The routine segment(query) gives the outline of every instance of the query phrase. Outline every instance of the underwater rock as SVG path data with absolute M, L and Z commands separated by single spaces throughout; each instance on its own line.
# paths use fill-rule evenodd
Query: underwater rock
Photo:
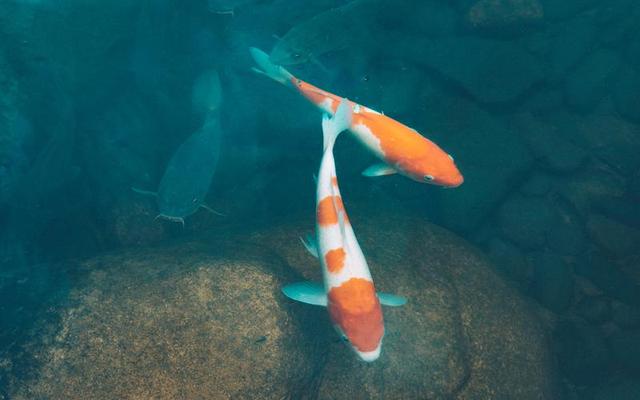
M 0 94 L 0 142 L 0 204 L 12 196 L 20 180 L 28 169 L 30 163 L 26 153 L 26 146 L 32 135 L 31 125 L 21 111 L 23 99 L 19 83 L 9 65 L 4 59 L 3 50 L 0 46 Z
M 506 241 L 496 238 L 492 238 L 488 243 L 487 253 L 493 261 L 498 271 L 505 277 L 513 281 L 523 289 L 531 278 L 531 267 L 529 262 L 521 251 L 515 246 Z
M 640 249 L 637 244 L 640 243 L 640 231 L 620 223 L 598 214 L 593 214 L 589 216 L 586 224 L 587 230 L 592 240 L 603 250 L 617 257 L 622 257 L 637 253 Z
M 608 320 L 611 316 L 611 305 L 609 300 L 603 296 L 586 296 L 580 300 L 576 306 L 575 313 L 590 322 L 596 324 L 602 323 Z
M 568 256 L 577 256 L 583 254 L 588 244 L 587 236 L 582 218 L 573 207 L 561 198 L 554 196 L 554 209 L 558 216 L 555 221 L 549 228 L 547 235 L 547 244 L 550 249 L 559 255 Z
M 467 20 L 469 24 L 475 28 L 492 31 L 509 30 L 516 28 L 521 29 L 526 26 L 533 23 L 539 22 L 543 19 L 544 13 L 542 6 L 538 0 L 480 0 L 469 9 L 467 16 Z
M 514 122 L 519 129 L 523 138 L 528 145 L 532 153 L 541 167 L 551 172 L 564 173 L 573 171 L 579 168 L 585 161 L 587 157 L 587 152 L 570 141 L 564 134 L 562 127 L 547 121 L 542 121 L 530 114 L 522 114 L 515 118 Z
M 610 50 L 598 50 L 585 59 L 567 79 L 565 86 L 565 94 L 567 104 L 579 111 L 585 113 L 593 111 L 610 89 L 611 83 L 618 78 L 614 75 L 618 70 L 621 64 L 618 54 Z
M 13 398 L 111 399 L 116 398 L 316 398 L 349 399 L 363 397 L 476 399 L 483 398 L 553 399 L 557 390 L 545 329 L 530 305 L 496 276 L 483 256 L 469 244 L 442 229 L 428 224 L 417 224 L 414 215 L 375 215 L 351 202 L 349 212 L 379 289 L 410 297 L 405 307 L 384 310 L 387 330 L 380 359 L 371 364 L 359 363 L 331 328 L 325 310 L 291 302 L 279 291 L 284 284 L 305 279 L 320 280 L 320 268 L 299 242 L 299 236 L 313 228 L 313 219 L 292 217 L 280 225 L 249 231 L 245 227 L 216 232 L 194 241 L 112 254 L 91 259 L 84 264 L 85 278 L 75 286 L 69 304 L 60 306 L 61 324 L 55 334 L 30 348 L 38 353 L 39 369 L 33 380 L 15 385 Z
M 631 369 L 637 369 L 640 364 L 640 330 L 636 330 L 632 331 L 620 331 L 613 335 L 609 340 L 614 358 L 623 365 Z
M 628 191 L 631 198 L 635 200 L 640 200 L 640 171 L 636 174 L 630 178 Z
M 530 94 L 526 99 L 523 99 L 522 103 L 519 107 L 519 109 L 525 112 L 531 112 L 536 114 L 552 112 L 564 108 L 564 96 L 562 91 L 556 88 L 545 88 L 541 89 L 537 89 Z
M 617 80 L 614 91 L 614 103 L 619 114 L 625 118 L 636 123 L 640 123 L 640 71 L 634 70 L 628 65 L 623 67 L 622 71 L 618 77 Z
M 593 400 L 635 400 L 640 398 L 640 383 L 636 377 L 629 377 L 624 379 L 616 378 L 614 382 L 610 382 L 598 388 L 593 395 Z
M 558 193 L 574 207 L 582 217 L 587 218 L 591 213 L 593 206 L 602 200 L 614 196 L 623 196 L 625 191 L 625 186 L 624 181 L 621 177 L 607 169 L 596 166 L 589 166 L 578 171 L 574 174 L 561 181 L 557 188 Z
M 617 265 L 612 262 L 610 258 L 599 252 L 593 252 L 577 263 L 575 267 L 575 272 L 589 279 L 608 296 L 615 299 L 632 306 L 636 306 L 640 305 L 640 286 L 636 283 Z
M 332 332 L 321 323 L 320 312 L 297 313 L 280 292 L 281 285 L 295 278 L 279 260 L 263 250 L 229 246 L 214 241 L 215 254 L 208 245 L 188 244 L 114 254 L 88 261 L 84 267 L 88 276 L 83 286 L 76 287 L 70 299 L 71 305 L 60 311 L 61 328 L 41 351 L 42 370 L 37 380 L 21 387 L 13 398 L 105 399 L 122 398 L 148 398 L 165 399 L 188 398 L 299 398 L 305 391 L 316 365 L 314 358 L 323 355 L 314 344 L 312 331 L 324 338 Z
M 595 211 L 622 224 L 630 226 L 635 228 L 640 229 L 640 202 L 629 197 L 625 196 L 626 197 L 612 197 L 599 199 L 594 203 L 593 207 Z
M 331 352 L 319 388 L 319 398 L 348 399 L 364 396 L 400 398 L 448 398 L 467 399 L 493 397 L 522 398 L 552 398 L 555 388 L 545 372 L 548 354 L 539 352 L 545 336 L 538 319 L 530 320 L 532 310 L 519 299 L 515 292 L 497 277 L 480 254 L 465 248 L 465 244 L 449 233 L 430 224 L 416 224 L 412 216 L 399 214 L 392 208 L 386 213 L 372 213 L 351 203 L 349 208 L 351 219 L 379 290 L 392 292 L 407 296 L 410 301 L 401 309 L 385 310 L 386 333 L 381 357 L 372 367 L 356 363 L 345 347 L 341 346 Z M 319 271 L 313 259 L 300 247 L 289 246 L 305 229 L 285 227 L 278 232 L 262 233 L 256 238 L 272 243 L 287 261 L 309 279 L 319 279 Z M 518 385 L 512 385 L 500 365 L 508 365 L 518 371 Z M 528 347 L 533 342 L 535 350 L 521 353 L 520 344 Z M 380 234 L 392 246 L 379 246 Z M 500 345 L 491 336 L 503 338 Z M 532 369 L 515 366 L 537 365 Z M 383 233 L 378 226 L 387 226 Z M 455 288 L 457 296 L 449 291 Z M 312 229 L 311 219 L 307 229 Z M 502 330 L 508 326 L 509 333 Z
M 533 266 L 533 278 L 532 287 L 534 296 L 543 305 L 547 308 L 557 313 L 561 313 L 569 307 L 573 298 L 574 288 L 573 274 L 569 266 L 564 262 L 560 256 L 549 252 L 544 252 L 540 253 L 534 253 L 531 257 L 531 263 Z
M 166 237 L 164 225 L 154 220 L 157 215 L 156 207 L 151 202 L 134 195 L 127 193 L 127 195 L 117 198 L 106 214 L 107 224 L 107 230 L 109 237 L 116 245 L 125 247 L 147 245 L 158 242 Z
M 626 121 L 620 118 L 613 116 L 603 116 L 593 115 L 586 118 L 578 119 L 576 128 L 591 154 L 599 160 L 611 167 L 617 172 L 625 176 L 631 175 L 640 169 L 640 157 L 637 156 L 640 152 L 640 126 Z
M 429 137 L 439 144 L 456 158 L 456 162 L 465 178 L 465 182 L 454 190 L 437 190 L 429 198 L 429 202 L 437 211 L 430 215 L 433 221 L 457 232 L 471 232 L 478 228 L 487 216 L 495 210 L 507 195 L 514 190 L 533 165 L 533 158 L 520 137 L 500 121 L 467 100 L 456 98 L 442 97 L 424 112 L 424 126 L 428 127 Z
M 607 344 L 597 327 L 592 326 L 581 320 L 567 320 L 559 323 L 554 334 L 554 340 L 559 351 L 559 358 L 560 366 L 563 371 L 573 382 L 582 384 L 592 382 L 602 376 L 602 370 L 606 367 L 610 360 L 611 356 L 607 347 Z
M 524 195 L 530 197 L 540 197 L 545 195 L 550 192 L 554 185 L 552 177 L 547 174 L 538 172 L 534 172 L 534 173 L 520 188 L 520 192 Z
M 503 204 L 498 212 L 498 219 L 504 236 L 525 249 L 538 249 L 546 244 L 548 231 L 557 219 L 556 213 L 550 203 L 540 198 L 529 198 L 519 195 L 514 195 Z
M 541 0 L 545 13 L 546 17 L 552 20 L 557 20 L 564 19 L 579 14 L 584 11 L 592 8 L 601 3 L 597 0 L 568 0 L 559 2 L 555 0 Z
M 536 33 L 525 39 L 525 43 L 529 50 L 540 59 L 544 67 L 547 80 L 555 85 L 561 82 L 573 68 L 577 66 L 591 50 L 594 43 L 597 39 L 598 32 L 591 16 L 585 15 L 580 15 L 569 21 L 565 21 L 551 26 L 543 31 Z
M 512 43 L 469 37 L 464 38 L 443 38 L 435 40 L 425 40 L 405 57 L 411 57 L 414 62 L 434 69 L 463 88 L 479 101 L 485 103 L 500 103 L 513 101 L 520 97 L 535 84 L 541 81 L 544 75 L 537 59 L 520 47 Z M 401 45 L 400 52 L 407 50 Z
M 630 306 L 623 303 L 614 302 L 612 306 L 612 318 L 615 323 L 622 328 L 634 328 L 640 326 L 640 308 Z

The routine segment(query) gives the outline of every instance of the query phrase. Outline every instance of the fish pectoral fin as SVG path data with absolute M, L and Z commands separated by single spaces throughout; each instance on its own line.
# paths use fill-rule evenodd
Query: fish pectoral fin
M 220 216 L 225 217 L 228 215 L 219 212 L 204 204 L 200 204 L 202 205 L 198 206 L 214 214 Z
M 306 249 L 310 254 L 316 258 L 319 258 L 319 254 L 318 250 L 317 243 L 315 236 L 311 234 L 307 234 L 304 238 L 300 236 L 300 239 Z
M 368 177 L 373 177 L 391 175 L 397 173 L 397 170 L 387 164 L 383 163 L 379 163 L 370 166 L 362 172 L 362 175 Z
M 323 285 L 319 283 L 305 281 L 303 282 L 299 282 L 287 285 L 281 289 L 284 295 L 293 300 L 308 304 L 327 307 L 327 297 Z
M 133 187 L 131 187 L 131 190 L 136 193 L 149 196 L 157 197 L 157 192 L 148 191 L 140 189 Z
M 406 304 L 407 300 L 405 297 L 388 293 L 384 293 L 378 292 L 377 294 L 381 304 L 386 306 L 397 307 Z

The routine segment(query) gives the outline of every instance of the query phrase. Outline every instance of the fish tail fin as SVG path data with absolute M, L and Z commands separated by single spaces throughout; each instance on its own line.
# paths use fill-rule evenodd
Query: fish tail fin
M 270 60 L 268 54 L 254 47 L 250 47 L 249 50 L 252 57 L 258 66 L 258 68 L 252 68 L 253 71 L 264 75 L 272 79 L 285 85 L 290 85 L 294 76 L 281 66 L 273 64 Z
M 347 99 L 343 98 L 340 103 L 333 117 L 331 118 L 326 114 L 323 115 L 322 127 L 323 131 L 323 144 L 324 152 L 332 148 L 339 134 L 350 127 L 352 118 L 352 108 Z

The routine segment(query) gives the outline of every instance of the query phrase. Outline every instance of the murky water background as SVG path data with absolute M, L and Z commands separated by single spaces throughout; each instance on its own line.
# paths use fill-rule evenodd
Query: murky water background
M 640 7 L 635 1 L 547 0 L 323 0 L 153 1 L 5 0 L 0 5 L 0 399 L 137 398 L 278 398 L 640 399 L 640 78 Z M 418 130 L 453 156 L 465 178 L 463 186 L 447 190 L 396 176 L 365 178 L 360 173 L 377 161 L 347 134 L 340 137 L 335 150 L 341 192 L 378 288 L 409 297 L 407 307 L 385 310 L 386 333 L 382 356 L 373 364 L 360 364 L 335 334 L 325 311 L 293 303 L 280 293 L 281 286 L 302 279 L 320 280 L 319 263 L 305 252 L 298 238 L 314 228 L 315 174 L 322 152 L 321 113 L 296 93 L 251 71 L 250 45 L 260 48 L 302 80 L 380 111 Z

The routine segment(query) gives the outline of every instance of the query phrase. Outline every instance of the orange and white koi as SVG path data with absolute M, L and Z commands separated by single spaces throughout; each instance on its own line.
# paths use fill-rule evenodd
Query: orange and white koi
M 365 258 L 359 245 L 346 213 L 339 190 L 333 153 L 334 143 L 338 134 L 349 127 L 352 116 L 352 103 L 342 100 L 332 120 L 324 113 L 323 124 L 324 151 L 317 179 L 316 206 L 316 240 L 312 239 L 303 242 L 309 251 L 319 259 L 322 267 L 324 286 L 305 282 L 291 284 L 282 289 L 284 293 L 289 298 L 310 304 L 327 306 L 330 317 L 336 329 L 349 343 L 358 356 L 365 361 L 373 361 L 379 358 L 384 329 L 381 305 L 401 306 L 407 301 L 402 297 L 389 294 L 377 293 Z
M 383 162 L 372 166 L 363 171 L 364 176 L 379 176 L 399 173 L 416 181 L 447 187 L 456 187 L 462 184 L 464 180 L 452 157 L 433 142 L 407 126 L 381 113 L 356 103 L 351 103 L 353 115 L 349 129 L 358 140 Z M 326 113 L 334 115 L 341 98 L 297 78 L 282 67 L 271 62 L 267 54 L 256 48 L 250 48 L 251 55 L 259 67 L 253 70 L 294 89 Z

